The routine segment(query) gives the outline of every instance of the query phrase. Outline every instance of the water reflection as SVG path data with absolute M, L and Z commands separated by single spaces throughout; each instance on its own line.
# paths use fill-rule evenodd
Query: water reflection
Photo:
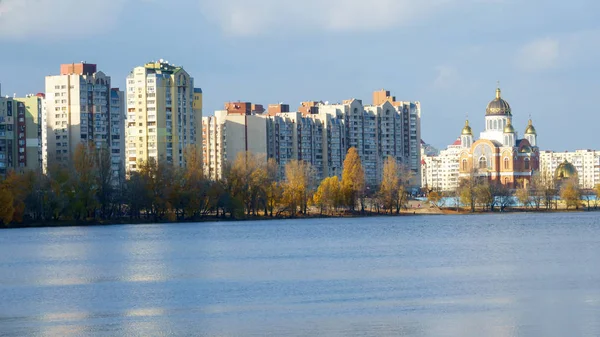
M 591 214 L 572 214 L 378 218 L 239 223 L 35 229 L 5 231 L 0 239 L 0 325 L 3 334 L 40 336 L 123 335 L 292 336 L 322 335 L 333 336 L 600 336 L 600 272 L 595 266 L 600 258 L 600 221 Z

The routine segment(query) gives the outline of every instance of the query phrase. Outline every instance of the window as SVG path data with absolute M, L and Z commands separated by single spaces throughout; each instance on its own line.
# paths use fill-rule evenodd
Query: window
M 508 170 L 509 168 L 509 159 L 510 158 L 506 157 L 504 159 L 504 169 Z
M 530 160 L 529 158 L 525 158 L 524 163 L 524 169 L 526 170 L 530 170 Z
M 462 165 L 463 171 L 466 171 L 467 169 L 467 160 L 465 159 L 462 160 Z
M 481 157 L 479 160 L 479 168 L 482 169 L 486 169 L 487 167 L 487 159 L 485 157 Z

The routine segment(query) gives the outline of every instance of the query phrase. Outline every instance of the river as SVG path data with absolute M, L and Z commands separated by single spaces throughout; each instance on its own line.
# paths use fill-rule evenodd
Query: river
M 556 213 L 441 216 L 417 216 L 153 225 L 24 229 L 0 230 L 0 336 L 380 336 L 600 336 L 600 213 Z

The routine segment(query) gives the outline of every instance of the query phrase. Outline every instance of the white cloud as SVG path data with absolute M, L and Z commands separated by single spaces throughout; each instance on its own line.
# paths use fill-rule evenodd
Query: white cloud
M 553 68 L 558 65 L 560 54 L 560 41 L 557 39 L 547 37 L 547 38 L 537 39 L 523 46 L 518 53 L 515 60 L 518 67 L 526 71 L 541 71 Z
M 115 24 L 124 4 L 128 0 L 107 0 L 103 1 L 95 0 L 0 0 L 0 39 L 18 39 L 33 38 L 58 39 L 66 37 L 101 34 Z
M 231 35 L 244 36 L 272 33 L 296 31 L 370 31 L 410 24 L 433 12 L 437 12 L 449 4 L 475 0 L 221 0 L 217 1 L 209 0 L 200 0 L 201 9 L 205 16 L 217 22 L 225 32 Z

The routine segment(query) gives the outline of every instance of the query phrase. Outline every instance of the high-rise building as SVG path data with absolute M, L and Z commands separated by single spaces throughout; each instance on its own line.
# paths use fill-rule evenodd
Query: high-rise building
M 205 171 L 208 177 L 220 176 L 226 156 L 230 161 L 234 158 L 230 150 L 226 151 L 233 139 L 235 143 L 248 143 L 247 150 L 254 146 L 263 151 L 262 144 L 256 143 L 265 141 L 267 156 L 278 163 L 278 178 L 283 180 L 286 164 L 292 160 L 304 160 L 313 166 L 317 180 L 332 176 L 341 177 L 345 157 L 349 148 L 355 147 L 361 159 L 367 185 L 372 190 L 380 183 L 385 159 L 390 156 L 398 162 L 413 171 L 413 183 L 415 187 L 420 185 L 420 165 L 413 165 L 413 159 L 420 160 L 420 108 L 418 103 L 398 102 L 388 92 L 385 100 L 374 99 L 378 104 L 371 106 L 364 106 L 361 100 L 355 99 L 346 100 L 341 103 L 332 104 L 314 101 L 302 103 L 297 112 L 290 111 L 289 105 L 281 103 L 269 105 L 267 113 L 262 114 L 262 107 L 240 102 L 226 104 L 226 110 L 216 112 L 214 117 L 203 119 L 204 159 L 211 164 L 205 166 Z M 236 115 L 245 116 L 245 121 L 235 122 L 246 127 L 236 132 L 230 131 L 234 126 L 225 125 Z M 266 122 L 265 127 L 253 128 L 251 134 L 248 128 L 249 119 L 262 119 Z M 416 148 L 417 154 L 413 153 Z
M 398 113 L 400 121 L 400 133 L 394 131 L 396 136 L 401 135 L 401 144 L 402 150 L 401 154 L 403 164 L 413 172 L 415 186 L 417 186 L 421 180 L 420 174 L 421 174 L 420 166 L 421 162 L 421 104 L 417 101 L 413 102 L 409 101 L 397 101 L 395 96 L 391 96 L 390 92 L 386 90 L 380 90 L 373 93 L 373 105 L 381 105 L 386 102 L 391 103 Z
M 215 111 L 215 115 L 202 118 L 202 126 L 204 173 L 207 178 L 215 180 L 222 178 L 226 164 L 231 164 L 240 153 L 249 152 L 255 154 L 267 156 L 267 128 L 266 117 L 257 114 L 265 111 L 261 106 L 252 104 L 248 102 L 232 102 L 225 104 L 225 110 Z
M 20 98 L 0 97 L 0 176 L 4 177 L 10 169 L 18 172 L 22 172 L 26 170 L 40 170 L 42 167 L 42 145 L 41 138 L 42 134 L 40 121 L 43 108 L 43 95 L 28 95 L 24 98 Z
M 125 178 L 125 145 L 126 141 L 125 130 L 125 93 L 117 88 L 112 88 L 110 92 L 110 147 L 111 169 L 115 182 Z
M 185 153 L 189 150 L 201 154 L 201 146 L 202 96 L 202 91 L 194 86 L 194 79 L 180 66 L 175 66 L 162 59 L 133 69 L 127 78 L 127 87 L 126 154 L 127 170 L 135 171 L 139 163 L 153 159 L 157 161 L 165 161 L 179 167 L 185 166 Z
M 24 143 L 21 137 L 24 125 L 25 141 L 25 162 L 22 163 L 22 159 L 23 154 L 19 152 L 19 161 L 21 162 L 26 169 L 35 170 L 43 169 L 43 162 L 44 158 L 43 154 L 42 133 L 43 128 L 42 117 L 44 112 L 45 104 L 44 93 L 26 95 L 24 98 L 15 98 L 17 105 L 17 112 L 18 118 L 17 122 L 21 124 L 18 131 L 18 138 L 17 145 L 20 146 Z M 21 119 L 22 117 L 21 109 L 24 109 L 25 123 L 23 124 Z
M 317 179 L 322 179 L 325 174 L 324 150 L 322 149 L 327 146 L 324 142 L 326 135 L 323 121 L 316 115 L 303 115 L 299 112 L 283 112 L 273 114 L 271 110 L 271 114 L 261 116 L 267 119 L 267 139 L 268 143 L 267 148 L 268 157 L 275 159 L 278 165 L 278 178 L 283 179 L 285 175 L 285 165 L 292 160 L 301 160 L 311 164 Z
M 98 148 L 110 148 L 111 130 L 111 101 L 110 97 L 111 83 L 111 78 L 98 70 L 96 64 L 82 63 L 61 65 L 60 75 L 46 76 L 46 116 L 45 120 L 46 124 L 47 158 L 49 166 L 55 163 L 61 164 L 68 163 L 73 157 L 78 144 L 91 142 Z

